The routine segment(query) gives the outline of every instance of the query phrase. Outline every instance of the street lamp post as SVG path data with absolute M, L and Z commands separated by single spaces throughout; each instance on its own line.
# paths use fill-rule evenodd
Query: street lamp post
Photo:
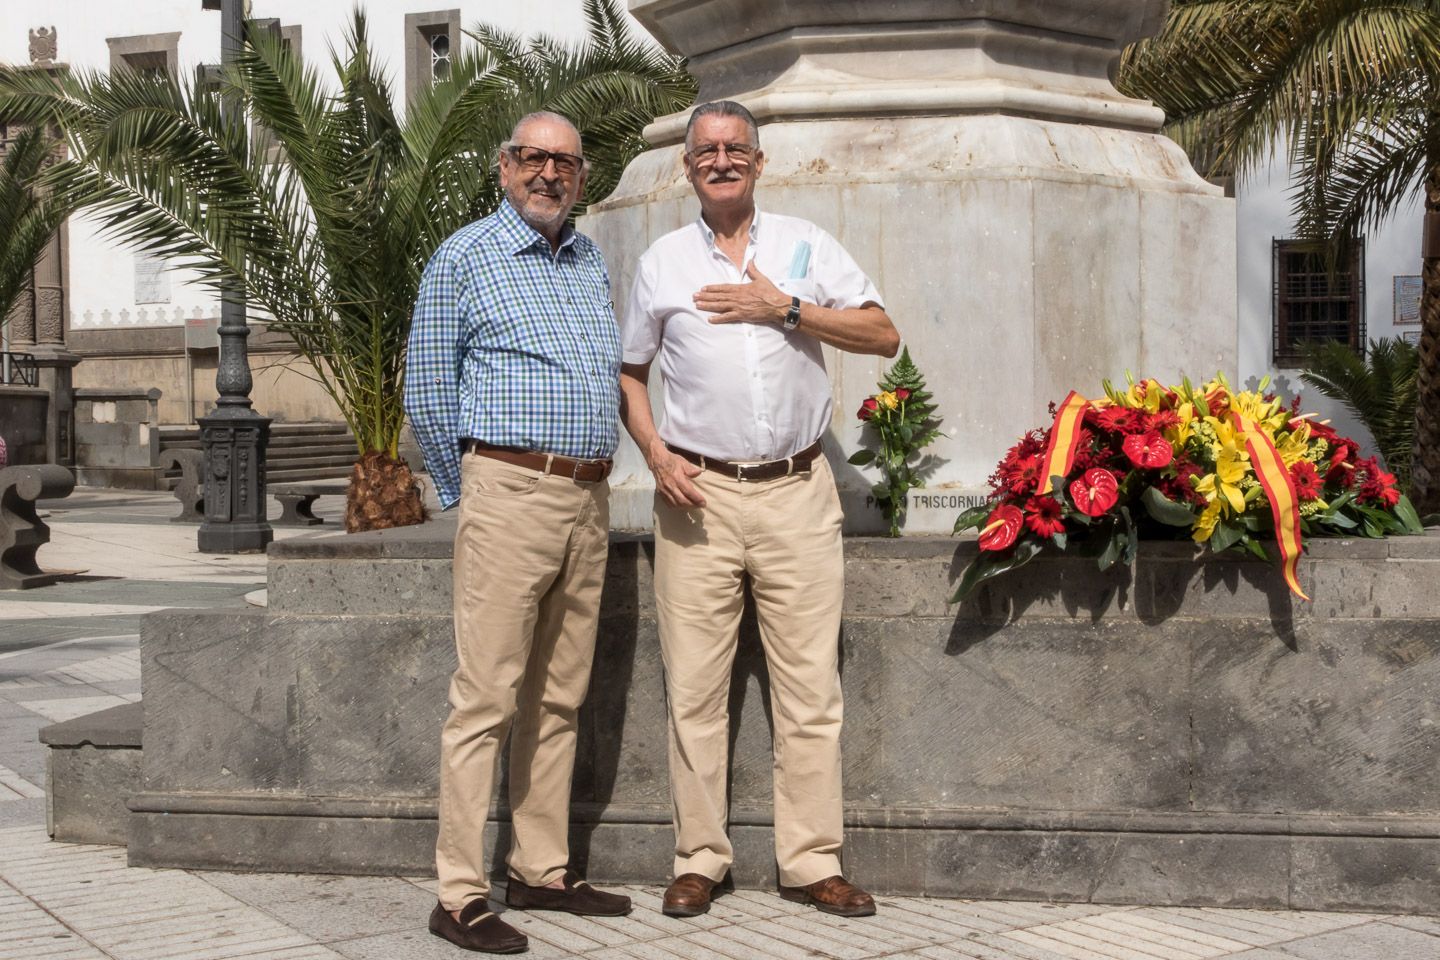
M 248 359 L 246 305 L 243 289 L 236 281 L 222 287 L 216 408 L 207 416 L 198 419 L 206 466 L 204 494 L 205 516 L 198 532 L 198 550 L 205 553 L 264 552 L 274 533 L 267 521 L 265 462 L 270 420 L 253 411 L 250 396 L 253 382 Z M 221 11 L 222 65 L 233 63 L 240 50 L 244 32 L 243 0 L 202 0 L 202 9 Z M 243 123 L 243 116 L 233 92 L 222 100 L 222 120 L 227 123 Z

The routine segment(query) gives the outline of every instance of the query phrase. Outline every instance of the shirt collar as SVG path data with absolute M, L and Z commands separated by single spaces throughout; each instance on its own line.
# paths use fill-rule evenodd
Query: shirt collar
M 549 241 L 522 218 L 507 198 L 500 203 L 495 215 L 504 235 L 512 242 L 511 253 L 519 253 L 537 244 L 542 244 L 547 253 L 551 251 Z M 573 227 L 567 222 L 562 228 L 561 240 L 556 254 L 574 243 L 577 235 Z
M 708 248 L 713 250 L 715 243 L 715 233 L 707 224 L 702 214 L 696 221 Z M 753 212 L 749 232 L 749 239 L 752 244 L 757 241 L 762 215 L 757 206 Z

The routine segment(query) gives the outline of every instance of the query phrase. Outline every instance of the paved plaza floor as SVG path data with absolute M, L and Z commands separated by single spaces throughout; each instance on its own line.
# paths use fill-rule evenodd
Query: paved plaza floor
M 433 879 L 223 873 L 129 868 L 122 848 L 53 843 L 46 836 L 44 752 L 36 732 L 46 725 L 140 698 L 138 620 L 151 610 L 263 600 L 264 561 L 254 556 L 214 557 L 195 552 L 195 527 L 167 522 L 179 505 L 167 495 L 79 489 L 70 499 L 46 504 L 53 541 L 39 552 L 43 568 L 75 571 L 71 580 L 41 589 L 0 593 L 0 960 L 224 960 L 231 957 L 276 960 L 456 958 L 467 955 L 427 934 L 424 921 L 434 901 Z M 624 887 L 637 904 L 631 917 L 591 920 L 550 913 L 505 914 L 531 937 L 530 957 L 659 960 L 794 960 L 896 957 L 962 960 L 1191 960 L 1198 957 L 1267 960 L 1440 960 L 1440 919 L 1372 915 L 998 902 L 882 897 L 875 918 L 839 920 L 784 902 L 770 892 L 738 891 L 717 900 L 711 914 L 686 921 L 660 914 L 660 888 Z M 333 520 L 341 504 L 331 497 L 316 512 Z M 281 538 L 312 531 L 276 530 Z

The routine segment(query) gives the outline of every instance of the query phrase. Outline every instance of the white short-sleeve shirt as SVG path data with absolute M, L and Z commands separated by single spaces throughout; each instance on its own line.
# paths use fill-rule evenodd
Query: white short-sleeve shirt
M 664 386 L 664 415 L 658 431 L 665 442 L 714 458 L 736 461 L 783 459 L 817 441 L 831 420 L 832 394 L 819 340 L 799 331 L 786 331 L 777 323 L 710 324 L 691 297 L 705 285 L 748 282 L 744 272 L 719 250 L 703 218 L 658 239 L 640 259 L 621 326 L 624 363 L 649 363 L 658 355 Z M 873 283 L 831 235 L 804 219 L 756 211 L 744 258 L 786 293 L 831 309 L 884 305 Z

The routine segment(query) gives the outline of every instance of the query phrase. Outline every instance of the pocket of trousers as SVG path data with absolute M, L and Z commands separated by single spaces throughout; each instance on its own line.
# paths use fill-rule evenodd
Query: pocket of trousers
M 538 477 L 533 475 L 504 473 L 493 473 L 488 475 L 472 477 L 469 481 L 469 491 L 478 496 L 500 498 L 513 498 L 522 497 L 534 491 L 538 483 Z

